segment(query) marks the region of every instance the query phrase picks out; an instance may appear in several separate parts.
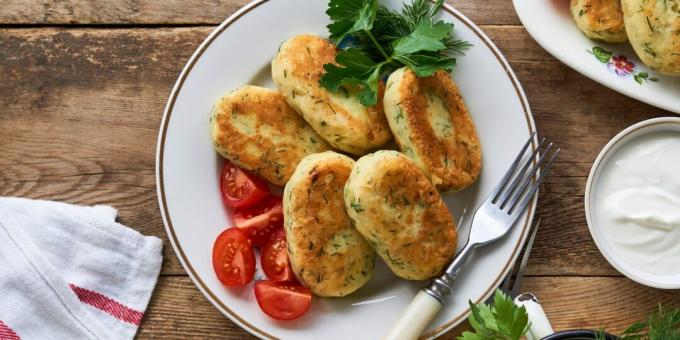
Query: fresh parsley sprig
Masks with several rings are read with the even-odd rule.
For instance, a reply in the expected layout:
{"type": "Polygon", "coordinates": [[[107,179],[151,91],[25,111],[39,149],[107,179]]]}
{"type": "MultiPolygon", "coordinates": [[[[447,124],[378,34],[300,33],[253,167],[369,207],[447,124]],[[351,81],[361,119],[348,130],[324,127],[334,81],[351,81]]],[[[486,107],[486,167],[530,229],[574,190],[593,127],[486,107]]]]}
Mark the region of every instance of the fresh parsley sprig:
{"type": "Polygon", "coordinates": [[[471,312],[468,320],[475,332],[465,331],[457,340],[519,340],[529,329],[530,325],[525,307],[519,307],[515,305],[512,299],[499,290],[495,292],[493,305],[482,304],[476,305],[469,301],[471,312]]]}
{"type": "Polygon", "coordinates": [[[340,91],[340,87],[349,86],[359,89],[358,98],[363,105],[370,106],[377,104],[377,96],[380,80],[386,75],[403,66],[408,66],[420,77],[430,76],[438,70],[450,71],[454,67],[456,60],[453,55],[464,52],[471,44],[453,38],[453,25],[442,21],[435,21],[434,17],[440,10],[444,0],[437,0],[434,4],[428,0],[413,0],[410,5],[405,5],[400,12],[394,11],[378,3],[378,0],[330,0],[327,12],[332,22],[327,26],[332,41],[338,45],[350,41],[349,47],[339,52],[336,57],[336,64],[324,64],[325,73],[320,80],[320,85],[334,92],[340,91]]]}

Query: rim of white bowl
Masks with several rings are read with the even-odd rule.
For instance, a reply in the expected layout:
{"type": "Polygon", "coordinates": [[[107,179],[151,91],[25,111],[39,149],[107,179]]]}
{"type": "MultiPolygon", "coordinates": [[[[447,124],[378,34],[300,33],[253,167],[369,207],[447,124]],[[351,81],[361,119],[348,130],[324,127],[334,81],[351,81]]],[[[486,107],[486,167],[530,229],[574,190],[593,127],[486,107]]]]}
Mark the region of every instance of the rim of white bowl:
{"type": "MultiPolygon", "coordinates": [[[[680,288],[680,281],[673,283],[655,281],[654,278],[665,276],[651,274],[640,270],[634,271],[628,270],[635,267],[620,260],[620,256],[614,255],[612,250],[604,244],[604,243],[598,236],[597,230],[600,230],[595,224],[592,214],[594,213],[591,209],[594,190],[593,188],[598,183],[600,175],[600,171],[602,167],[610,157],[621,146],[648,133],[654,133],[660,131],[655,129],[647,131],[643,130],[661,125],[680,126],[680,117],[660,117],[639,122],[623,130],[616,135],[603,147],[592,166],[587,180],[584,197],[586,219],[590,234],[600,252],[613,267],[628,278],[643,285],[655,288],[666,289],[676,289],[680,288]]],[[[678,274],[669,276],[680,276],[680,271],[678,274]]]]}

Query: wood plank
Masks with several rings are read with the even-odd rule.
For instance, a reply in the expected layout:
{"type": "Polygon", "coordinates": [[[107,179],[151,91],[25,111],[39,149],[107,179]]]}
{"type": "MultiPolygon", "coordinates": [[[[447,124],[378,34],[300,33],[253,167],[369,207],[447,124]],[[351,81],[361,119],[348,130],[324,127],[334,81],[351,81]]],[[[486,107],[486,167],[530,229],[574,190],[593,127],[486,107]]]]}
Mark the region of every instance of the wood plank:
{"type": "MultiPolygon", "coordinates": [[[[56,1],[52,0],[3,0],[3,9],[0,13],[0,24],[21,24],[26,25],[59,24],[147,24],[167,25],[188,24],[206,24],[211,25],[218,24],[241,7],[249,2],[249,0],[139,0],[135,1],[125,0],[98,1],[84,0],[56,1]]],[[[504,0],[483,1],[467,0],[448,0],[451,4],[478,24],[518,25],[519,21],[510,1],[504,0]]]]}
{"type": "MultiPolygon", "coordinates": [[[[0,117],[0,194],[57,200],[85,204],[112,204],[119,209],[122,222],[147,234],[159,236],[165,240],[163,274],[184,274],[166,238],[156,201],[154,176],[155,142],[162,112],[170,90],[186,60],[211,28],[123,29],[10,29],[0,32],[0,71],[6,81],[0,83],[0,104],[4,109],[0,117]]],[[[524,87],[532,107],[540,134],[553,140],[563,148],[563,154],[547,179],[541,195],[539,211],[544,219],[528,269],[532,275],[619,275],[599,253],[591,239],[586,226],[582,200],[586,178],[592,163],[601,147],[615,134],[630,124],[648,118],[670,114],[619,94],[591,81],[558,62],[541,50],[521,28],[489,27],[484,28],[505,52],[524,87]]]]}
{"type": "Polygon", "coordinates": [[[163,273],[184,273],[167,240],[159,212],[155,191],[155,146],[160,120],[168,94],[185,61],[210,29],[177,28],[171,30],[101,30],[22,29],[0,32],[0,72],[5,75],[0,85],[0,104],[4,109],[0,117],[0,132],[2,147],[0,153],[0,195],[59,200],[82,204],[110,204],[119,209],[121,221],[145,234],[159,236],[165,240],[163,273]]]}
{"type": "MultiPolygon", "coordinates": [[[[643,318],[661,302],[673,306],[680,306],[680,291],[656,290],[639,285],[625,278],[599,277],[526,277],[522,290],[534,292],[539,298],[555,330],[577,329],[584,328],[599,329],[603,327],[613,332],[619,332],[632,323],[643,318]]],[[[224,316],[207,301],[186,276],[161,277],[141,326],[137,339],[158,338],[166,339],[203,338],[224,338],[251,339],[249,335],[224,316]]],[[[463,324],[444,335],[441,339],[453,339],[470,326],[463,324]]]]}

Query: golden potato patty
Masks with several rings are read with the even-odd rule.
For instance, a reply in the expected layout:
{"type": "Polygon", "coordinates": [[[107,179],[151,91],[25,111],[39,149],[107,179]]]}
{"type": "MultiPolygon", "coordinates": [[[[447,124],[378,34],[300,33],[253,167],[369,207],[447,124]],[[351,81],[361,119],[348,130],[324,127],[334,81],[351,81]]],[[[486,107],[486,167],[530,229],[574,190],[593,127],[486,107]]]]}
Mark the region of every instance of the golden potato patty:
{"type": "Polygon", "coordinates": [[[680,75],[680,0],[621,0],[624,16],[625,26],[630,42],[637,54],[644,63],[658,72],[669,75],[680,75]]]}
{"type": "Polygon", "coordinates": [[[620,0],[570,0],[570,7],[572,15],[578,27],[587,37],[608,42],[624,42],[628,40],[624,24],[623,14],[620,0]]]}
{"type": "Polygon", "coordinates": [[[456,228],[452,217],[435,187],[410,159],[395,151],[379,151],[360,158],[356,163],[344,189],[345,207],[356,228],[383,259],[394,274],[405,279],[418,280],[427,279],[440,273],[453,256],[456,248],[456,228]]]}
{"type": "Polygon", "coordinates": [[[351,224],[345,209],[343,198],[343,188],[354,163],[349,157],[329,151],[305,157],[284,189],[284,223],[288,245],[288,252],[293,270],[298,279],[315,294],[321,296],[343,296],[353,292],[365,284],[372,276],[374,265],[374,254],[370,246],[351,224]]]}
{"type": "MultiPolygon", "coordinates": [[[[336,47],[330,42],[315,35],[301,35],[290,39],[283,43],[272,63],[272,77],[276,85],[281,91],[290,105],[297,110],[314,129],[335,148],[356,155],[361,155],[386,143],[391,137],[380,102],[372,107],[365,107],[359,102],[354,89],[344,89],[339,93],[331,93],[319,85],[319,80],[324,73],[323,64],[335,63],[336,47]]],[[[383,96],[381,91],[379,98],[383,96]]]]}
{"type": "Polygon", "coordinates": [[[285,185],[300,161],[306,155],[331,149],[329,145],[286,103],[279,91],[247,85],[226,94],[216,104],[210,119],[213,142],[216,149],[224,158],[228,159],[238,166],[249,170],[261,176],[268,181],[277,185],[285,185]]]}
{"type": "Polygon", "coordinates": [[[401,151],[415,162],[418,167],[427,175],[439,190],[460,190],[472,184],[478,177],[481,167],[481,152],[479,139],[472,120],[456,86],[448,73],[440,70],[430,77],[420,78],[409,68],[402,68],[390,74],[384,99],[384,107],[390,128],[401,151]]]}

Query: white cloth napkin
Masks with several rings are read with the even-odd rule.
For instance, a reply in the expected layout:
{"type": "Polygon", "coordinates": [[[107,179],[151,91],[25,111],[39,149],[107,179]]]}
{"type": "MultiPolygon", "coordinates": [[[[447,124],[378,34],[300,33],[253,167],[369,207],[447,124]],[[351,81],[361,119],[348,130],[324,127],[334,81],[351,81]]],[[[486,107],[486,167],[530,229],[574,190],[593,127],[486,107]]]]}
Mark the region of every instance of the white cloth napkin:
{"type": "Polygon", "coordinates": [[[135,335],[159,275],[162,260],[160,239],[143,235],[116,222],[117,210],[108,206],[84,207],[55,202],[12,198],[0,198],[0,339],[67,339],[132,339],[135,335]]]}

